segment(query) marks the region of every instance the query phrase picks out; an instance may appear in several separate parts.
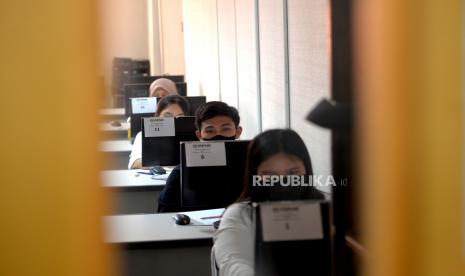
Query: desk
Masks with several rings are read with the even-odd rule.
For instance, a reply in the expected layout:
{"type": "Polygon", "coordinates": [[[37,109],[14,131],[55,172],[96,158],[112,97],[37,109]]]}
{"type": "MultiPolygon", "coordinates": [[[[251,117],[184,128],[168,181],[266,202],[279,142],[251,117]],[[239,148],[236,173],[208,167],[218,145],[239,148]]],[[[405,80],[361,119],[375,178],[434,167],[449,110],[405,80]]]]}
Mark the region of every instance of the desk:
{"type": "MultiPolygon", "coordinates": [[[[158,205],[157,201],[161,190],[165,187],[166,180],[160,180],[152,179],[152,175],[137,174],[137,170],[109,170],[101,172],[102,185],[109,190],[112,197],[112,202],[114,203],[114,207],[110,214],[127,214],[156,213],[158,205]]],[[[167,175],[172,171],[166,167],[167,175]]]]}
{"type": "Polygon", "coordinates": [[[125,109],[123,108],[103,108],[102,110],[101,108],[99,113],[101,117],[105,120],[125,120],[125,109]]]}
{"type": "Polygon", "coordinates": [[[174,224],[171,217],[175,213],[164,213],[162,214],[128,215],[110,216],[104,217],[105,234],[106,242],[120,247],[119,255],[122,275],[210,275],[210,254],[212,243],[212,237],[214,230],[212,226],[182,226],[174,224]]]}
{"type": "Polygon", "coordinates": [[[100,150],[104,155],[105,165],[104,169],[127,169],[128,164],[129,160],[129,155],[132,149],[132,146],[129,140],[112,140],[108,141],[102,141],[100,144],[100,150]]]}
{"type": "Polygon", "coordinates": [[[106,140],[122,140],[127,139],[128,134],[128,130],[130,125],[128,122],[124,121],[119,121],[121,124],[121,126],[113,126],[111,125],[111,121],[108,121],[100,124],[100,131],[102,131],[106,140]]]}

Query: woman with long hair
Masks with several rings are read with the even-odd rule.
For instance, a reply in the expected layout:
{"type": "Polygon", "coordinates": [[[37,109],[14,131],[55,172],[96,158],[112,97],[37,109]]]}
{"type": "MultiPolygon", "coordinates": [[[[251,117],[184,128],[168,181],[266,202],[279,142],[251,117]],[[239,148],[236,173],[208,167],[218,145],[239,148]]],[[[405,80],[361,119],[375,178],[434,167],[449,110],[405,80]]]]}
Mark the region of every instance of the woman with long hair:
{"type": "Polygon", "coordinates": [[[214,236],[214,258],[221,275],[254,275],[254,244],[255,226],[252,216],[252,202],[258,202],[274,200],[324,199],[324,195],[311,185],[303,186],[283,186],[277,185],[273,186],[253,185],[257,178],[265,176],[308,176],[313,174],[310,157],[304,142],[295,131],[288,129],[272,129],[264,132],[256,136],[249,145],[243,191],[238,201],[227,208],[224,214],[219,227],[214,236]]]}

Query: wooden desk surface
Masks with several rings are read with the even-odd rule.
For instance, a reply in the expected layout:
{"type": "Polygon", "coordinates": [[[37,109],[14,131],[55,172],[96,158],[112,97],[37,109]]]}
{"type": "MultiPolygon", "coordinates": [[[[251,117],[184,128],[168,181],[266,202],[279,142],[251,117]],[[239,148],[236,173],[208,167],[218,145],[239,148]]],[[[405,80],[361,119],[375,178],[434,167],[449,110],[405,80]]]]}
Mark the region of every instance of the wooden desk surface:
{"type": "Polygon", "coordinates": [[[177,243],[178,242],[201,241],[212,242],[212,239],[214,231],[213,226],[201,226],[177,225],[173,222],[172,217],[175,213],[161,213],[157,214],[124,215],[108,216],[104,217],[105,234],[106,242],[111,243],[122,244],[154,243],[158,242],[162,243],[171,242],[177,243]]]}

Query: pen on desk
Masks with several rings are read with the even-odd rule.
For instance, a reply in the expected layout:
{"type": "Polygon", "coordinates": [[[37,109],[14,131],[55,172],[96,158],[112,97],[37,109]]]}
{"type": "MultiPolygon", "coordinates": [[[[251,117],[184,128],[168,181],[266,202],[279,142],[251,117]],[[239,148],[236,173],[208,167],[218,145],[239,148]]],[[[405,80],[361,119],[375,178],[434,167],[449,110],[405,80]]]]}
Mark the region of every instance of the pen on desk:
{"type": "Polygon", "coordinates": [[[222,218],[221,214],[220,216],[216,216],[202,217],[199,219],[209,219],[222,218]]]}
{"type": "Polygon", "coordinates": [[[137,171],[138,175],[139,174],[151,175],[153,174],[149,172],[145,172],[137,171]]]}

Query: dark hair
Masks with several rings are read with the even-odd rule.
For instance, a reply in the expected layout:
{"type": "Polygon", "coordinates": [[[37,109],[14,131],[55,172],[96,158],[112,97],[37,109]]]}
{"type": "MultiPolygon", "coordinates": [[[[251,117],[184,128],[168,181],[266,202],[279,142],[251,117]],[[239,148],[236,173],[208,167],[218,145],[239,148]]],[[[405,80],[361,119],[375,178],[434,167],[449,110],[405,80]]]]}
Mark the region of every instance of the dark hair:
{"type": "Polygon", "coordinates": [[[283,199],[322,199],[325,197],[312,186],[306,187],[266,187],[262,186],[258,187],[252,187],[253,175],[257,175],[258,168],[262,162],[276,154],[281,153],[295,157],[302,161],[304,164],[307,176],[313,174],[310,156],[304,143],[300,136],[294,131],[290,129],[272,129],[264,132],[256,136],[251,142],[248,149],[245,173],[244,178],[243,190],[241,195],[238,200],[250,199],[255,202],[260,201],[283,199]]]}
{"type": "Polygon", "coordinates": [[[175,104],[179,105],[180,107],[183,111],[185,115],[189,115],[189,104],[182,96],[176,95],[170,95],[164,97],[158,102],[156,111],[155,116],[156,117],[160,116],[160,113],[169,106],[175,104]]]}
{"type": "Polygon", "coordinates": [[[217,116],[226,116],[231,118],[237,128],[240,122],[240,117],[238,112],[236,108],[229,106],[225,103],[220,101],[210,101],[198,107],[196,111],[196,120],[195,118],[196,127],[199,131],[201,129],[201,125],[203,121],[210,119],[217,116]]]}

